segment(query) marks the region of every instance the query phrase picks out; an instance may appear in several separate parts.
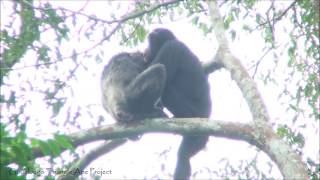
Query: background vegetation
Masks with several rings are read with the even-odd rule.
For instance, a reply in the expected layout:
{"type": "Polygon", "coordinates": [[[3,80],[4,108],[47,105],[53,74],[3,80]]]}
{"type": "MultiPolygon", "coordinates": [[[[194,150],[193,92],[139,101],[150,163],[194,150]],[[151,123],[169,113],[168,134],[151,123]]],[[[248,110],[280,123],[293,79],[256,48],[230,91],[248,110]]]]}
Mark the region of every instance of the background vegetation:
{"type": "MultiPolygon", "coordinates": [[[[1,162],[1,176],[6,179],[16,179],[35,178],[42,175],[51,180],[58,172],[43,170],[43,164],[57,171],[74,166],[74,162],[86,164],[79,160],[93,148],[84,146],[76,147],[68,134],[84,129],[110,124],[110,119],[96,102],[90,99],[90,94],[100,88],[82,84],[93,79],[99,80],[100,72],[96,70],[102,67],[115,52],[140,47],[151,27],[160,24],[164,27],[169,24],[189,22],[206,37],[214,37],[214,20],[210,20],[208,2],[194,0],[182,1],[178,0],[132,1],[80,1],[68,4],[60,1],[42,1],[20,0],[18,1],[1,1],[1,77],[1,162]],[[40,154],[46,157],[39,158],[40,154]]],[[[217,1],[221,13],[229,44],[246,43],[243,39],[247,36],[256,36],[264,41],[264,46],[257,53],[250,50],[237,50],[245,53],[238,56],[247,72],[262,90],[261,93],[270,112],[281,111],[276,115],[271,114],[270,122],[275,132],[290,145],[293,150],[301,156],[307,167],[310,179],[319,179],[319,100],[320,90],[319,67],[319,1],[306,0],[278,1],[235,0],[225,1],[217,1]],[[277,95],[278,106],[270,106],[268,98],[268,90],[277,95]]],[[[257,179],[274,177],[257,166],[258,152],[254,158],[244,160],[237,166],[224,159],[222,169],[212,169],[208,176],[218,178],[252,178],[257,179]]],[[[152,175],[139,178],[170,177],[168,169],[162,168],[161,172],[155,171],[152,175]]],[[[102,146],[103,152],[107,152],[124,142],[118,141],[112,145],[102,146]]],[[[212,48],[211,58],[214,58],[216,49],[212,48]]],[[[232,108],[225,111],[233,112],[232,108]]]]}

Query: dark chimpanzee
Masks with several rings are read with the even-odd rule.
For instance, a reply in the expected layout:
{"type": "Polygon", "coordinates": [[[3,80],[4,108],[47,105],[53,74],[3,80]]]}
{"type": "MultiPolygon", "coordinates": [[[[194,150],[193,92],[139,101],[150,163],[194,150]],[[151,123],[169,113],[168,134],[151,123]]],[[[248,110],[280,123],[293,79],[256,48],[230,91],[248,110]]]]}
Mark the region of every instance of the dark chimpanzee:
{"type": "MultiPolygon", "coordinates": [[[[161,99],[164,106],[177,118],[184,118],[199,117],[208,118],[211,110],[211,101],[208,80],[199,60],[191,51],[188,47],[177,39],[171,31],[162,28],[158,28],[151,32],[148,37],[149,46],[146,50],[145,55],[146,60],[150,67],[159,64],[165,65],[166,75],[166,84],[161,99]]],[[[190,158],[202,149],[208,141],[208,136],[200,136],[184,135],[178,154],[178,159],[174,175],[174,179],[181,179],[185,180],[190,178],[191,172],[190,158]]]]}
{"type": "Polygon", "coordinates": [[[127,53],[123,52],[113,57],[103,71],[101,79],[102,96],[102,102],[104,107],[118,122],[127,123],[147,118],[158,117],[165,117],[165,115],[160,107],[157,107],[160,98],[166,81],[166,72],[164,66],[159,64],[151,65],[147,67],[142,53],[127,53]]]}

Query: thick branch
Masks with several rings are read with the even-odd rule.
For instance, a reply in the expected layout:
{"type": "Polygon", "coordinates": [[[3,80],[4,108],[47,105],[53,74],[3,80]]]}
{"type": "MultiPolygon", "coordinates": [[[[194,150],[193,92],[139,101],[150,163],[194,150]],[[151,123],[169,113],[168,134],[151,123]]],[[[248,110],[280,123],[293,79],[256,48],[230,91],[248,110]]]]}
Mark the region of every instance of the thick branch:
{"type": "MultiPolygon", "coordinates": [[[[210,74],[217,70],[218,70],[224,67],[222,63],[217,59],[213,59],[215,60],[210,60],[212,61],[208,62],[202,64],[202,68],[203,68],[206,74],[210,74]]],[[[218,58],[216,55],[215,58],[218,58]]]]}
{"type": "Polygon", "coordinates": [[[267,125],[257,128],[255,123],[247,124],[231,122],[217,121],[208,121],[208,119],[202,118],[174,118],[170,119],[151,119],[138,122],[136,124],[124,125],[117,124],[98,127],[80,131],[69,135],[72,143],[76,146],[100,140],[105,140],[119,138],[131,137],[138,134],[150,133],[155,132],[184,134],[201,135],[210,135],[212,136],[244,141],[261,149],[276,163],[286,179],[307,179],[306,169],[299,156],[294,153],[279,137],[274,134],[271,128],[267,125]],[[266,132],[263,135],[262,132],[266,132]]]}
{"type": "Polygon", "coordinates": [[[124,125],[118,124],[98,127],[86,130],[81,131],[70,135],[73,143],[78,144],[83,144],[97,140],[108,139],[121,138],[128,137],[140,134],[160,132],[167,133],[190,134],[194,135],[196,134],[201,135],[206,134],[213,135],[219,137],[223,137],[227,138],[243,140],[251,142],[252,139],[247,136],[249,132],[247,131],[252,131],[251,126],[246,124],[226,122],[222,121],[206,121],[209,119],[203,118],[173,118],[169,119],[158,119],[146,120],[135,123],[136,124],[124,125]]]}
{"type": "Polygon", "coordinates": [[[266,107],[258,90],[254,81],[250,77],[245,69],[242,65],[239,59],[238,59],[230,52],[228,42],[225,33],[222,16],[220,16],[218,7],[216,1],[210,1],[209,4],[213,27],[216,35],[216,38],[220,44],[217,55],[212,62],[216,62],[217,59],[225,68],[229,70],[232,76],[241,90],[248,104],[254,120],[254,124],[252,128],[255,132],[249,135],[255,136],[252,144],[257,146],[269,155],[269,156],[278,166],[285,179],[307,179],[307,171],[305,166],[298,155],[293,152],[291,148],[276,135],[268,123],[269,117],[266,107]]]}
{"type": "Polygon", "coordinates": [[[219,48],[216,57],[211,62],[217,63],[221,63],[224,67],[230,71],[231,75],[241,90],[245,99],[248,104],[254,120],[256,121],[259,120],[268,121],[270,118],[267,112],[267,109],[257,88],[255,83],[249,75],[246,70],[242,65],[240,60],[234,56],[229,49],[228,41],[225,35],[225,31],[222,17],[219,13],[218,7],[215,1],[210,1],[209,4],[213,27],[216,37],[219,43],[219,48]]]}
{"type": "MultiPolygon", "coordinates": [[[[167,133],[190,134],[210,134],[215,136],[248,141],[252,141],[247,137],[248,131],[252,131],[251,126],[245,124],[228,122],[220,121],[212,121],[208,122],[206,118],[172,118],[170,119],[149,119],[132,124],[118,124],[102,126],[80,131],[76,133],[73,133],[68,136],[75,147],[88,143],[101,140],[107,140],[119,138],[131,137],[135,135],[147,133],[160,132],[167,133]]],[[[34,149],[34,156],[39,157],[44,156],[39,149],[34,149]]]]}

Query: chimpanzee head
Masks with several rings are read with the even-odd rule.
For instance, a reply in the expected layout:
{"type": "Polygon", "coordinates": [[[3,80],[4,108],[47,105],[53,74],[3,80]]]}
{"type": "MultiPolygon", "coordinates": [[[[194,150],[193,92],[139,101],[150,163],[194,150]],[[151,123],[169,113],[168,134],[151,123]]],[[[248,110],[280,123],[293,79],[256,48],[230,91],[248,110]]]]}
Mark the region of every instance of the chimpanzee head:
{"type": "Polygon", "coordinates": [[[176,39],[176,38],[172,32],[167,29],[163,28],[156,28],[158,29],[154,29],[148,36],[148,42],[149,46],[147,50],[146,48],[145,54],[145,58],[146,62],[150,62],[151,60],[155,58],[156,55],[163,45],[165,43],[168,41],[176,39]]]}

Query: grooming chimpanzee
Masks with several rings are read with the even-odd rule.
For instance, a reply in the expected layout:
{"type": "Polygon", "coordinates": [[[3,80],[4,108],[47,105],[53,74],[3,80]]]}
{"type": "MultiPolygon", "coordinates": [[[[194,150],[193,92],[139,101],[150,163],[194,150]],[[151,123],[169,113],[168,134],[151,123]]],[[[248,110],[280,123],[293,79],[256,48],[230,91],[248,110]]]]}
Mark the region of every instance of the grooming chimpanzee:
{"type": "MultiPolygon", "coordinates": [[[[177,118],[186,118],[197,117],[208,118],[211,110],[211,102],[209,86],[206,74],[202,68],[200,62],[187,46],[178,40],[170,30],[159,28],[151,32],[148,37],[149,46],[145,53],[145,59],[150,67],[160,64],[165,65],[166,75],[166,84],[161,99],[164,106],[177,118]]],[[[185,180],[190,178],[191,172],[190,158],[202,149],[208,141],[208,136],[200,136],[184,135],[182,142],[179,148],[178,159],[174,175],[174,179],[181,179],[185,180]]]]}
{"type": "Polygon", "coordinates": [[[127,53],[123,52],[113,57],[103,71],[101,79],[102,96],[102,102],[105,109],[114,117],[116,121],[126,123],[153,117],[166,117],[161,108],[157,106],[165,84],[166,78],[166,74],[164,66],[159,64],[151,65],[147,67],[142,53],[127,53]]]}

